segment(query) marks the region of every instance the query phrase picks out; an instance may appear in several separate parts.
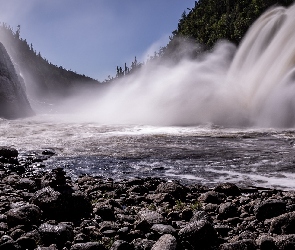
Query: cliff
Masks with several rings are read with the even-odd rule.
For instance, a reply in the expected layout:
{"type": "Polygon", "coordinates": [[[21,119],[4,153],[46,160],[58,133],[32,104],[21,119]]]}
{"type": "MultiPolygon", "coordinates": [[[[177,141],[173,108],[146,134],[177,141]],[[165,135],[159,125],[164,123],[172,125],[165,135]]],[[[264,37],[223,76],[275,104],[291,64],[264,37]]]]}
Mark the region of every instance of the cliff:
{"type": "Polygon", "coordinates": [[[20,75],[18,75],[12,62],[5,48],[1,42],[0,45],[0,117],[10,119],[14,119],[29,116],[33,114],[33,110],[32,110],[26,95],[24,83],[20,75]]]}

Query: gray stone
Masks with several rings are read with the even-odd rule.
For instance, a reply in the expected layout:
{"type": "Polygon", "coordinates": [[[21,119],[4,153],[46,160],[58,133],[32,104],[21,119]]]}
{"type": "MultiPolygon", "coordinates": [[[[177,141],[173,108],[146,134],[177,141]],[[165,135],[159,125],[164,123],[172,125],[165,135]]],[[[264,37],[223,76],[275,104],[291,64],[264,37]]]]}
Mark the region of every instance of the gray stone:
{"type": "Polygon", "coordinates": [[[218,219],[225,219],[232,218],[238,216],[238,209],[236,205],[230,202],[226,202],[226,203],[221,204],[218,211],[219,212],[218,219]]]}
{"type": "Polygon", "coordinates": [[[213,191],[209,191],[201,195],[198,199],[200,202],[209,203],[218,204],[222,203],[223,199],[225,199],[226,196],[224,194],[213,191]]]}
{"type": "Polygon", "coordinates": [[[156,193],[165,193],[169,194],[173,197],[178,200],[182,200],[185,199],[186,195],[188,191],[189,190],[185,187],[176,182],[165,182],[167,183],[163,183],[159,184],[155,192],[156,193]]]}
{"type": "Polygon", "coordinates": [[[286,213],[272,219],[270,230],[271,233],[280,234],[295,234],[295,212],[289,212],[291,213],[286,213]]]}
{"type": "Polygon", "coordinates": [[[176,232],[175,228],[174,228],[170,225],[159,224],[155,224],[151,227],[151,231],[152,230],[160,235],[169,234],[175,234],[176,232]]]}
{"type": "Polygon", "coordinates": [[[161,236],[158,240],[153,246],[151,250],[176,250],[177,246],[177,241],[175,237],[169,234],[164,234],[166,235],[161,236]]]}
{"type": "Polygon", "coordinates": [[[217,233],[211,223],[210,223],[206,220],[196,220],[185,225],[178,233],[178,235],[181,241],[186,241],[190,243],[192,245],[196,245],[204,247],[211,246],[215,245],[217,240],[217,233]]]}
{"type": "Polygon", "coordinates": [[[112,245],[110,249],[111,250],[133,250],[133,246],[127,242],[122,240],[116,240],[112,245]]]}
{"type": "Polygon", "coordinates": [[[214,191],[225,194],[227,196],[237,196],[241,195],[241,191],[240,190],[235,184],[231,183],[223,183],[221,184],[220,184],[213,189],[213,191],[214,191]]]}
{"type": "Polygon", "coordinates": [[[9,226],[24,225],[35,225],[39,223],[41,216],[41,211],[39,207],[35,205],[31,204],[27,204],[13,209],[11,209],[6,213],[7,217],[7,222],[9,226]]]}
{"type": "Polygon", "coordinates": [[[249,240],[245,239],[247,240],[242,240],[231,243],[222,244],[219,249],[222,250],[257,250],[255,242],[253,240],[249,240]]]}
{"type": "Polygon", "coordinates": [[[40,232],[41,239],[44,245],[56,244],[58,247],[62,246],[68,241],[72,241],[74,237],[73,228],[73,226],[68,223],[61,223],[54,225],[55,224],[44,223],[38,228],[39,234],[40,232]]]}
{"type": "Polygon", "coordinates": [[[258,221],[259,220],[260,221],[278,216],[285,213],[286,211],[286,204],[284,201],[276,200],[267,200],[257,205],[254,210],[255,215],[258,221]]]}

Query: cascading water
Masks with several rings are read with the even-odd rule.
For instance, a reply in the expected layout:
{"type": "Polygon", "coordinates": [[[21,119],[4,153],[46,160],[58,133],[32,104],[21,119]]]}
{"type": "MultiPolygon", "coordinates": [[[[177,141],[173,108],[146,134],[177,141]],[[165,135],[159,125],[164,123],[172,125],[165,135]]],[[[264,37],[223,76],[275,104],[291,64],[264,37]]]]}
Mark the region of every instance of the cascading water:
{"type": "Polygon", "coordinates": [[[268,11],[259,18],[249,30],[237,51],[234,45],[225,41],[218,43],[212,51],[203,54],[196,60],[184,59],[176,65],[162,62],[154,64],[145,65],[140,71],[122,79],[119,79],[98,97],[91,98],[89,93],[85,98],[75,99],[67,103],[71,107],[79,107],[78,111],[79,117],[84,121],[91,121],[106,124],[138,124],[161,125],[197,125],[210,123],[230,127],[250,126],[261,127],[293,127],[295,123],[295,101],[293,97],[295,92],[294,76],[295,58],[295,35],[294,31],[295,19],[295,5],[287,9],[280,7],[274,8],[268,11]]]}
{"type": "Polygon", "coordinates": [[[265,126],[293,127],[295,123],[295,104],[294,100],[295,88],[294,76],[295,64],[295,35],[294,31],[295,19],[295,5],[287,9],[279,7],[271,10],[262,15],[255,23],[249,31],[236,54],[228,73],[227,82],[232,87],[238,89],[240,105],[247,111],[251,123],[256,125],[265,126]]]}

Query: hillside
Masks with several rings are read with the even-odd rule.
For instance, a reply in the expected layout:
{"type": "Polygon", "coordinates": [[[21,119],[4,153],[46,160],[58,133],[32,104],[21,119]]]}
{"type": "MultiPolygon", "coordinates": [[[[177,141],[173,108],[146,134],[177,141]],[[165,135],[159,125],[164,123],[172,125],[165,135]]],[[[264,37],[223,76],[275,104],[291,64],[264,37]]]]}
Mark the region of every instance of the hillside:
{"type": "Polygon", "coordinates": [[[287,6],[295,2],[292,0],[222,0],[218,1],[214,0],[200,0],[195,2],[194,8],[188,9],[189,13],[183,12],[183,13],[179,21],[177,29],[173,31],[169,43],[165,48],[165,56],[170,55],[179,49],[179,38],[191,40],[201,45],[206,50],[212,48],[218,40],[223,39],[230,41],[238,45],[253,22],[267,9],[274,5],[287,6]]]}
{"type": "Polygon", "coordinates": [[[0,40],[4,45],[19,72],[20,72],[26,83],[27,93],[30,99],[43,102],[49,101],[50,102],[59,100],[72,94],[73,92],[90,86],[95,87],[99,85],[99,82],[87,76],[78,74],[70,70],[67,70],[60,66],[60,67],[54,65],[44,58],[40,54],[35,51],[32,44],[29,45],[28,42],[20,37],[20,25],[15,32],[10,26],[9,26],[4,23],[0,26],[0,40]]]}

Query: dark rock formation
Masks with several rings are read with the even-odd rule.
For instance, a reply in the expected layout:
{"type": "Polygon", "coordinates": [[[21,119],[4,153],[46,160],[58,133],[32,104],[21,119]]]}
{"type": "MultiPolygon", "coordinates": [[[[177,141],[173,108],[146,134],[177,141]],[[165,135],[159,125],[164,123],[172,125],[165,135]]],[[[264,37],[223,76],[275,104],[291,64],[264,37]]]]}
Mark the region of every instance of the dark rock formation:
{"type": "Polygon", "coordinates": [[[24,83],[21,77],[17,73],[11,60],[5,48],[1,42],[0,45],[0,117],[8,119],[12,119],[24,117],[28,116],[33,115],[33,112],[30,105],[25,92],[25,88],[24,83]]]}

